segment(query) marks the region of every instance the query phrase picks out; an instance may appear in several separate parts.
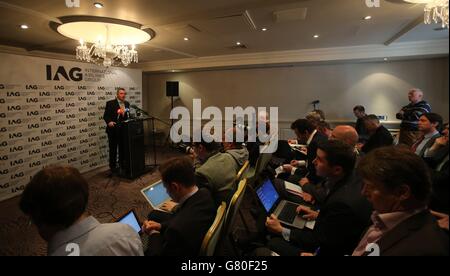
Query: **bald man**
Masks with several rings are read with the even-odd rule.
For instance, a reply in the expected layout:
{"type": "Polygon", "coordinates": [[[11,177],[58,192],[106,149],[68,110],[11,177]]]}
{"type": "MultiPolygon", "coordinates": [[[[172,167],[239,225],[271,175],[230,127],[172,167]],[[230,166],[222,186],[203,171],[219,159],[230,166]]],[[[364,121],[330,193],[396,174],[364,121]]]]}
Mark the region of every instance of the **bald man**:
{"type": "Polygon", "coordinates": [[[352,147],[353,148],[355,148],[358,142],[359,138],[359,136],[355,128],[351,126],[347,125],[341,125],[336,127],[334,127],[336,128],[332,131],[330,139],[334,140],[338,140],[352,147]]]}
{"type": "Polygon", "coordinates": [[[397,119],[402,120],[400,128],[400,132],[399,143],[407,145],[410,147],[420,138],[421,134],[418,128],[418,123],[421,116],[426,113],[431,113],[431,106],[427,102],[423,100],[424,94],[421,90],[417,88],[412,88],[408,94],[408,98],[411,103],[404,107],[396,115],[397,119]]]}

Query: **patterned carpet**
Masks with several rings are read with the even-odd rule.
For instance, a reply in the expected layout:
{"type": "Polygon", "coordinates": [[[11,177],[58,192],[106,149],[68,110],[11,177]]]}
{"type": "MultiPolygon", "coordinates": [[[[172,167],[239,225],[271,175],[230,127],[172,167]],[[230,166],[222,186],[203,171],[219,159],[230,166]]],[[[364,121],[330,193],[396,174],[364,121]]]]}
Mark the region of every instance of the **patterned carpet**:
{"type": "MultiPolygon", "coordinates": [[[[159,173],[155,170],[144,175],[139,178],[132,181],[116,177],[108,178],[108,168],[101,168],[84,175],[90,185],[90,196],[88,208],[88,212],[103,223],[111,222],[133,208],[137,213],[141,222],[152,209],[140,192],[141,189],[160,179],[159,173]]],[[[35,226],[30,226],[28,218],[20,210],[18,206],[20,196],[0,203],[0,256],[40,256],[48,254],[45,241],[41,239],[35,226]]],[[[177,151],[162,149],[158,154],[158,164],[171,157],[181,155],[177,151]]]]}

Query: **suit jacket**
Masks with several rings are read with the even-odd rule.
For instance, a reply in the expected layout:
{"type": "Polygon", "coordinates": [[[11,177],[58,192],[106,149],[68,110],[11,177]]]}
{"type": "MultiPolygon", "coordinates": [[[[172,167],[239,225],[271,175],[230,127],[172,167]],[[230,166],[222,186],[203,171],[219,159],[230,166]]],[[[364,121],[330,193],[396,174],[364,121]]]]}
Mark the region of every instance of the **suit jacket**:
{"type": "MultiPolygon", "coordinates": [[[[423,158],[427,149],[432,147],[435,142],[437,138],[441,137],[441,135],[442,134],[438,133],[436,134],[430,138],[430,139],[424,146],[421,150],[419,154],[418,155],[423,158]]],[[[419,139],[421,140],[417,141],[416,142],[413,146],[414,147],[418,146],[416,145],[417,143],[420,144],[420,142],[418,142],[423,139],[419,139]]]]}
{"type": "MultiPolygon", "coordinates": [[[[117,112],[120,108],[117,98],[115,99],[107,102],[105,108],[104,116],[103,117],[106,124],[110,123],[111,122],[120,123],[118,122],[124,121],[128,119],[128,113],[123,116],[118,116],[117,112]]],[[[125,108],[130,108],[130,103],[126,101],[125,102],[125,108]]],[[[105,131],[109,132],[110,128],[108,126],[105,131]]]]}
{"type": "Polygon", "coordinates": [[[295,229],[291,231],[290,241],[302,250],[313,252],[320,246],[320,255],[328,255],[341,256],[351,254],[358,244],[361,235],[370,223],[370,217],[372,212],[372,208],[370,204],[361,194],[361,189],[362,183],[356,175],[352,175],[336,184],[332,187],[321,208],[313,231],[307,229],[299,230],[295,229]]]}
{"type": "Polygon", "coordinates": [[[373,150],[384,146],[389,146],[393,144],[393,138],[391,134],[384,126],[380,126],[373,135],[372,134],[366,144],[361,148],[364,153],[368,153],[373,150]]]}
{"type": "Polygon", "coordinates": [[[314,136],[307,148],[307,160],[308,164],[306,168],[308,172],[305,172],[301,170],[298,170],[294,173],[302,176],[309,172],[308,177],[308,178],[311,182],[315,184],[321,181],[322,180],[316,173],[315,167],[313,163],[316,157],[317,153],[318,146],[321,142],[325,142],[329,139],[324,135],[318,132],[314,135],[314,136]]]}
{"type": "Polygon", "coordinates": [[[439,227],[436,221],[429,211],[426,210],[413,216],[402,222],[384,235],[378,240],[377,244],[380,248],[380,256],[449,256],[449,242],[448,235],[441,229],[439,227]]]}
{"type": "Polygon", "coordinates": [[[152,255],[173,256],[181,256],[185,257],[192,256],[198,256],[202,242],[208,230],[214,221],[216,214],[216,207],[213,199],[210,193],[207,189],[202,188],[196,193],[185,201],[177,210],[173,216],[168,220],[162,223],[161,236],[161,248],[154,250],[152,255]]]}

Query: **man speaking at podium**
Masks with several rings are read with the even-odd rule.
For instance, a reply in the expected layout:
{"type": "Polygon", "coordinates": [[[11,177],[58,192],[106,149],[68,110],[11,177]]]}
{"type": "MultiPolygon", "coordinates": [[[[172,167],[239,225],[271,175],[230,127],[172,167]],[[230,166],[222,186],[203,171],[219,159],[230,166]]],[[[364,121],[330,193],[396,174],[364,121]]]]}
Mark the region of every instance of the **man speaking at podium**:
{"type": "Polygon", "coordinates": [[[119,146],[119,161],[123,156],[120,133],[119,129],[120,123],[128,119],[129,113],[130,103],[125,100],[126,96],[126,92],[124,88],[118,88],[117,93],[116,99],[107,102],[106,105],[104,115],[104,119],[107,125],[106,131],[108,135],[109,145],[109,164],[111,171],[111,176],[118,173],[117,162],[117,149],[119,146]]]}

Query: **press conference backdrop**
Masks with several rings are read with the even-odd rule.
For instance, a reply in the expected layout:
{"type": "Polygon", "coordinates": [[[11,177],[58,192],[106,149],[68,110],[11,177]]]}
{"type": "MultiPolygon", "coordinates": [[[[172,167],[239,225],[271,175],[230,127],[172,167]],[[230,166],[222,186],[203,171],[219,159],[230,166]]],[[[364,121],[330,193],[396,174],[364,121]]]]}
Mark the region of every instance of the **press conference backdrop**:
{"type": "Polygon", "coordinates": [[[142,108],[142,71],[122,68],[105,68],[90,64],[5,54],[0,53],[0,201],[19,195],[24,189],[32,176],[43,167],[52,164],[66,164],[78,168],[82,173],[107,164],[108,156],[108,144],[103,117],[104,108],[107,101],[115,98],[117,87],[123,87],[128,91],[127,100],[142,108]]]}

